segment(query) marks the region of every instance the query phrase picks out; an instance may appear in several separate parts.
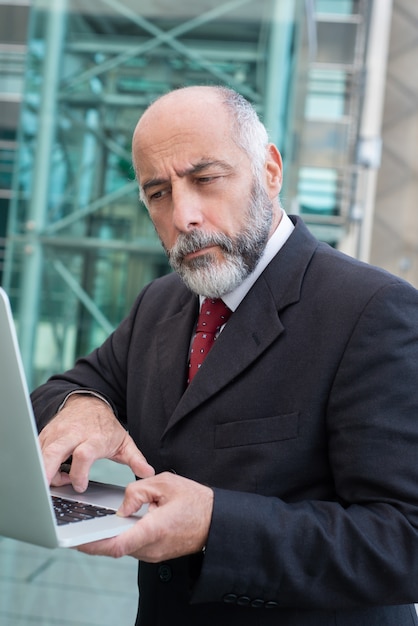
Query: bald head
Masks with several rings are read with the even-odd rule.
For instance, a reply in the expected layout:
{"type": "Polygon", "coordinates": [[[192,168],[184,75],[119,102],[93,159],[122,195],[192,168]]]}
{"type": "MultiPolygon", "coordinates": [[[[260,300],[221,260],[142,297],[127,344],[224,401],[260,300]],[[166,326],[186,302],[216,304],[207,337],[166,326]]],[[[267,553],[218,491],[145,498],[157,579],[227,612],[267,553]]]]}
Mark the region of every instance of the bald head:
{"type": "Polygon", "coordinates": [[[203,129],[207,128],[207,132],[213,132],[213,124],[217,127],[224,123],[225,131],[238,147],[243,150],[250,160],[254,173],[260,173],[264,165],[268,140],[268,135],[251,104],[243,96],[228,88],[220,86],[191,86],[172,91],[162,96],[149,106],[139,121],[135,130],[133,140],[133,162],[138,175],[137,158],[143,148],[151,141],[155,132],[163,130],[164,124],[168,123],[168,130],[172,132],[177,130],[179,136],[193,124],[198,125],[203,129]]]}
{"type": "Polygon", "coordinates": [[[139,121],[139,125],[146,122],[149,117],[163,113],[167,110],[176,115],[180,115],[192,111],[197,111],[201,114],[205,111],[221,106],[224,99],[224,94],[227,90],[222,87],[206,86],[191,86],[174,90],[160,97],[149,106],[139,121]]]}

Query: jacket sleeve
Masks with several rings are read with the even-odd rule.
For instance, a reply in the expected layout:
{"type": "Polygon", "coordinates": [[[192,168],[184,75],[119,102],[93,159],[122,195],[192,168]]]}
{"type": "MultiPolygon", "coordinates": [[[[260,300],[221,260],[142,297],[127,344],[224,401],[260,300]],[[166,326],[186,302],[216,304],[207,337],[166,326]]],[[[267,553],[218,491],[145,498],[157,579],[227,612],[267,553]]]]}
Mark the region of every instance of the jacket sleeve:
{"type": "Polygon", "coordinates": [[[330,609],[377,605],[404,604],[418,600],[418,298],[415,290],[399,281],[378,290],[367,303],[356,323],[343,353],[329,393],[326,415],[328,456],[335,487],[335,498],[326,501],[309,499],[289,502],[261,495],[215,489],[213,517],[200,576],[194,589],[193,602],[225,601],[248,604],[256,599],[271,606],[330,609]]]}

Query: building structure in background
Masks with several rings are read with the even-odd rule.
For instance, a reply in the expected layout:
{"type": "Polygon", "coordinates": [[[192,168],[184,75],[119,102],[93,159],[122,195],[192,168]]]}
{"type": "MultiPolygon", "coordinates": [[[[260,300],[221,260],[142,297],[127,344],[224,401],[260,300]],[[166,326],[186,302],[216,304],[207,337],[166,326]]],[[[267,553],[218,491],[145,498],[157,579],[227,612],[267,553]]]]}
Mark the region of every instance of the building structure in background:
{"type": "Polygon", "coordinates": [[[225,84],[238,90],[253,103],[283,155],[285,166],[283,204],[289,212],[299,213],[319,238],[360,257],[365,238],[363,227],[372,211],[368,181],[375,177],[375,149],[380,136],[366,136],[365,117],[371,118],[369,105],[380,106],[385,65],[385,54],[378,63],[370,53],[383,46],[389,24],[391,0],[227,0],[162,1],[128,0],[33,0],[30,7],[25,76],[19,127],[19,149],[14,171],[2,281],[12,300],[27,375],[31,387],[43,381],[50,373],[70,366],[76,356],[87,352],[99,343],[124,316],[142,285],[170,270],[145,208],[140,204],[131,166],[130,147],[132,132],[141,113],[152,100],[172,88],[194,84],[225,84]],[[382,7],[386,7],[386,23],[375,29],[376,16],[382,16],[382,7]]]}
{"type": "Polygon", "coordinates": [[[24,74],[26,55],[29,6],[29,0],[22,0],[11,3],[0,2],[0,285],[4,266],[4,254],[6,242],[7,222],[9,206],[12,195],[12,178],[17,148],[17,137],[20,115],[20,106],[24,89],[24,74]]]}
{"type": "Polygon", "coordinates": [[[403,277],[418,287],[418,32],[418,2],[414,0],[393,0],[393,9],[387,75],[384,100],[385,104],[382,129],[382,164],[378,175],[370,255],[371,262],[403,277]]]}

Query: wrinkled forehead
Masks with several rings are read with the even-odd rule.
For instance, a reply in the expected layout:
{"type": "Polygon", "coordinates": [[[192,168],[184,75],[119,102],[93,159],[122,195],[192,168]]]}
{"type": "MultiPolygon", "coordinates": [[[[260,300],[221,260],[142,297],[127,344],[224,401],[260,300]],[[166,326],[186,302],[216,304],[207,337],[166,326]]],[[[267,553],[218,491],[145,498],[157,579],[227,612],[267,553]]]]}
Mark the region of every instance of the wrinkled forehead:
{"type": "Polygon", "coordinates": [[[206,107],[199,101],[195,99],[191,102],[172,102],[168,101],[158,102],[148,109],[138,123],[133,138],[133,157],[136,170],[141,169],[151,162],[153,167],[170,159],[183,160],[183,167],[201,160],[234,158],[233,153],[238,149],[233,137],[233,131],[229,113],[220,101],[213,102],[213,106],[206,107]]]}

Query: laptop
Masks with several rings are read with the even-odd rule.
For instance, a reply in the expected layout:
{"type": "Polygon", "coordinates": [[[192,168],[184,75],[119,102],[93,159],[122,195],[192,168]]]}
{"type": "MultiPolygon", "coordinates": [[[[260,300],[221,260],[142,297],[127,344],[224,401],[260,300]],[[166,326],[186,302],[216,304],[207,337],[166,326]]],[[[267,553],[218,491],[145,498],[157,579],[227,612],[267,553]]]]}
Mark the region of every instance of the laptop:
{"type": "Polygon", "coordinates": [[[136,523],[148,511],[145,504],[134,516],[127,518],[117,517],[116,512],[123,499],[124,490],[121,486],[91,481],[83,494],[74,491],[70,485],[57,488],[48,486],[44,469],[37,431],[22,363],[9,300],[4,290],[0,288],[0,522],[0,535],[48,548],[71,547],[117,535],[136,523]],[[54,513],[54,504],[58,511],[54,513]]]}

